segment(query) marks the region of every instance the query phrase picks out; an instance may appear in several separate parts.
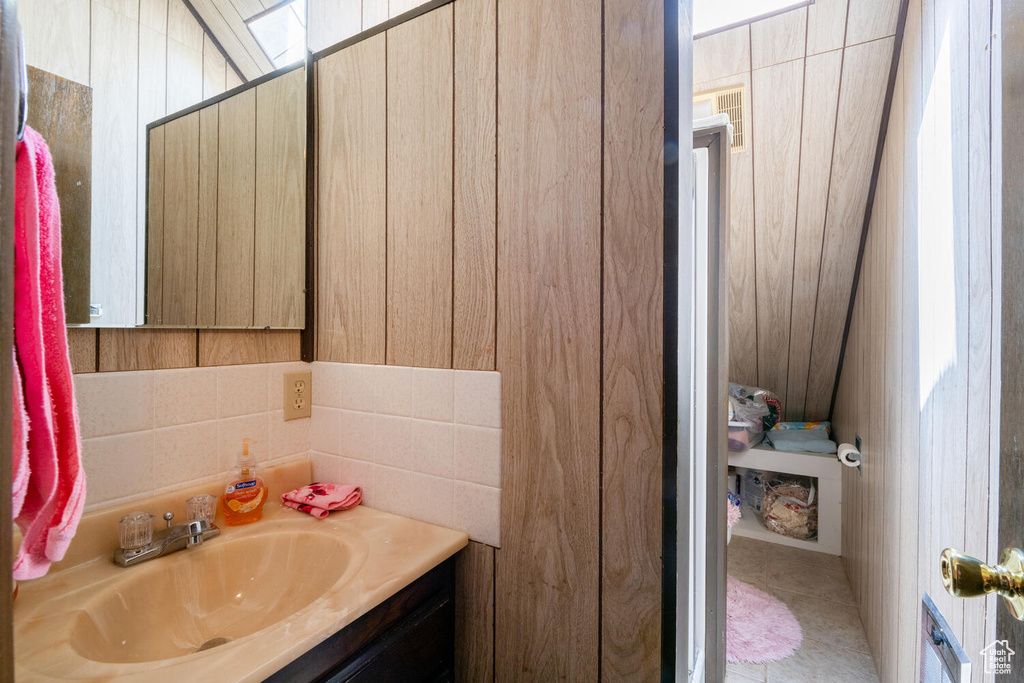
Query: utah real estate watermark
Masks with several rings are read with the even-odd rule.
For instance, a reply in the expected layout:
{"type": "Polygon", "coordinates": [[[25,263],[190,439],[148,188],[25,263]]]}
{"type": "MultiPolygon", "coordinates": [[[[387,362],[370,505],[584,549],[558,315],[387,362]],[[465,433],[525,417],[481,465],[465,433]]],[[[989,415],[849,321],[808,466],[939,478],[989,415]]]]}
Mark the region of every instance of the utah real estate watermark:
{"type": "Polygon", "coordinates": [[[1012,673],[1012,659],[1015,654],[1013,650],[1009,648],[1007,640],[996,640],[983,649],[980,653],[984,659],[984,674],[1006,675],[1012,673]]]}

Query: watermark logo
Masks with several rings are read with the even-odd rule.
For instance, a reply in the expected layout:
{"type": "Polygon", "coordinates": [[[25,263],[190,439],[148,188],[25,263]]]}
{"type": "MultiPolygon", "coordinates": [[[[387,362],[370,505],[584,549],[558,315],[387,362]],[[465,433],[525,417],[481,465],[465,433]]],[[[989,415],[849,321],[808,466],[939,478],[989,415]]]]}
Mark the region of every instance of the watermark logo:
{"type": "Polygon", "coordinates": [[[1009,648],[1007,640],[996,640],[983,649],[980,654],[984,657],[984,673],[988,674],[1003,675],[1010,674],[1012,669],[1012,659],[1015,654],[1013,650],[1009,648]]]}

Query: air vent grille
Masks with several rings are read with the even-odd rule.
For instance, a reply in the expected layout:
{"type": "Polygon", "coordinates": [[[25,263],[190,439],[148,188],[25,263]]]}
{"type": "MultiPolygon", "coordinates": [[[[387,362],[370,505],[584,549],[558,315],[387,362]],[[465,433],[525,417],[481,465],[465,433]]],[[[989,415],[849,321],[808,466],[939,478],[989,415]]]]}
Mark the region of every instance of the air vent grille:
{"type": "Polygon", "coordinates": [[[710,102],[714,114],[727,113],[733,128],[733,133],[731,149],[734,153],[746,150],[748,142],[747,127],[748,111],[745,90],[743,86],[736,87],[701,93],[694,96],[694,103],[710,102]]]}

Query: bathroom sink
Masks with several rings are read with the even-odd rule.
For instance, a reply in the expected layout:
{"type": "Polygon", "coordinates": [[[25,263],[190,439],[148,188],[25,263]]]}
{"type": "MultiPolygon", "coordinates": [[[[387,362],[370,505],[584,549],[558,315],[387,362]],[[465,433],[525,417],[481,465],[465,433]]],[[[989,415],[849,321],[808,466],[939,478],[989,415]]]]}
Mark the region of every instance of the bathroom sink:
{"type": "MultiPolygon", "coordinates": [[[[46,577],[21,584],[14,608],[17,681],[24,683],[71,679],[178,683],[195,680],[257,682],[267,678],[362,616],[462,548],[469,538],[463,533],[392,515],[362,506],[319,520],[279,504],[267,505],[261,522],[239,527],[221,527],[221,534],[192,549],[183,550],[125,569],[112,562],[117,520],[136,505],[130,503],[84,516],[65,566],[55,567],[46,577]]],[[[264,479],[272,490],[287,491],[312,480],[309,461],[296,461],[266,468],[264,479]]],[[[149,501],[152,510],[174,510],[174,502],[208,491],[199,485],[149,501]]]]}
{"type": "Polygon", "coordinates": [[[315,601],[341,578],[350,563],[351,552],[339,538],[313,532],[283,531],[239,538],[209,541],[193,551],[181,552],[145,566],[148,572],[127,570],[124,577],[99,595],[86,611],[80,612],[70,634],[70,644],[83,658],[105,662],[143,662],[172,658],[216,647],[256,632],[286,618],[315,601]]]}

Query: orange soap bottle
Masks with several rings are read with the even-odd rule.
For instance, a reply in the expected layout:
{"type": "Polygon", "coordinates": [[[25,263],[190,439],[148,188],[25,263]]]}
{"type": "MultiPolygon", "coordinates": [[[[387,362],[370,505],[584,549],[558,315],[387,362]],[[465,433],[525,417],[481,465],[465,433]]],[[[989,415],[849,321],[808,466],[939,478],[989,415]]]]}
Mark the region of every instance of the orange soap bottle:
{"type": "Polygon", "coordinates": [[[222,499],[226,526],[240,526],[261,520],[268,492],[263,480],[259,477],[255,463],[250,456],[250,445],[258,443],[248,438],[243,440],[242,450],[237,462],[237,467],[229,481],[222,499]]]}

